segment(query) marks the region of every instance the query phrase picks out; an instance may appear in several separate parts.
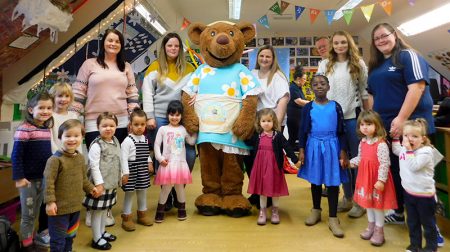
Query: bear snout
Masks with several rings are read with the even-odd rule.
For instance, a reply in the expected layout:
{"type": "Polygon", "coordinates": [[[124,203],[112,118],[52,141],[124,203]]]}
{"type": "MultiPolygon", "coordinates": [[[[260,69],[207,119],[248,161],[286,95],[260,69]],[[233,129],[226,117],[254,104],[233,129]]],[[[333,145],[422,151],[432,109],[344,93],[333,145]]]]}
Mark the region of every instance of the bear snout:
{"type": "Polygon", "coordinates": [[[225,35],[221,35],[217,38],[216,42],[221,45],[225,45],[229,43],[229,40],[227,36],[225,35]]]}

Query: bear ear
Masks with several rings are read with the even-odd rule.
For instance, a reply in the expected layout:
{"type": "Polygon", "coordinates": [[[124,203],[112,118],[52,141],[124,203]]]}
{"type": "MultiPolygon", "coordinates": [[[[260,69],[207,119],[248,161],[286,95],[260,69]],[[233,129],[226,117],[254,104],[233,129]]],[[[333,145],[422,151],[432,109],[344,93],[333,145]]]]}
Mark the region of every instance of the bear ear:
{"type": "Polygon", "coordinates": [[[188,33],[188,37],[190,38],[191,42],[197,45],[201,44],[200,43],[200,36],[202,32],[206,29],[206,25],[205,25],[201,23],[195,23],[190,25],[188,33]]]}
{"type": "Polygon", "coordinates": [[[240,29],[244,36],[244,38],[245,44],[251,41],[255,36],[256,32],[254,27],[253,24],[246,22],[242,22],[235,25],[240,29]]]}

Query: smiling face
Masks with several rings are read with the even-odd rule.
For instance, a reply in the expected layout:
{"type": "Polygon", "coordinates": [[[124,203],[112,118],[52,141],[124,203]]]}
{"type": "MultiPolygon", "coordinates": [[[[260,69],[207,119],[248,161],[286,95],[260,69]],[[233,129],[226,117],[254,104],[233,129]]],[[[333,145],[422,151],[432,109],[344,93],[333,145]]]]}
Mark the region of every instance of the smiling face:
{"type": "Polygon", "coordinates": [[[324,38],[321,39],[316,41],[315,45],[319,54],[322,58],[323,59],[327,58],[328,56],[329,47],[329,43],[328,39],[324,38]]]}
{"type": "Polygon", "coordinates": [[[36,106],[28,108],[28,112],[32,115],[33,118],[35,123],[40,126],[42,125],[48,120],[52,117],[53,107],[53,102],[50,98],[49,100],[39,100],[36,105],[36,106]]]}
{"type": "Polygon", "coordinates": [[[120,51],[122,46],[118,35],[112,32],[109,32],[106,36],[104,44],[105,54],[110,55],[117,55],[120,51]]]}
{"type": "Polygon", "coordinates": [[[61,134],[62,149],[67,152],[70,153],[75,153],[76,149],[79,147],[82,142],[83,138],[81,127],[73,127],[64,131],[62,135],[61,134]]]}
{"type": "Polygon", "coordinates": [[[174,126],[178,126],[181,120],[181,114],[177,112],[178,113],[172,113],[168,115],[168,117],[170,125],[174,126]]]}
{"type": "Polygon", "coordinates": [[[180,50],[180,42],[177,38],[173,37],[175,38],[170,38],[165,45],[165,49],[166,55],[168,61],[172,61],[176,60],[179,54],[180,50]]]}
{"type": "Polygon", "coordinates": [[[380,26],[379,28],[374,31],[372,36],[373,42],[376,48],[386,57],[390,56],[391,55],[396,43],[396,36],[395,32],[392,32],[385,27],[384,26],[380,26]]]}
{"type": "Polygon", "coordinates": [[[69,106],[72,101],[72,100],[71,96],[67,93],[61,92],[57,92],[54,98],[55,104],[55,111],[60,112],[65,112],[67,111],[69,106]]]}
{"type": "Polygon", "coordinates": [[[343,56],[347,56],[349,45],[348,47],[348,42],[346,37],[342,35],[334,35],[332,39],[332,43],[333,49],[338,56],[340,55],[343,56]]]}
{"type": "Polygon", "coordinates": [[[273,62],[273,56],[272,51],[268,49],[263,49],[265,50],[261,50],[257,58],[259,66],[261,70],[267,70],[271,69],[273,62]]]}

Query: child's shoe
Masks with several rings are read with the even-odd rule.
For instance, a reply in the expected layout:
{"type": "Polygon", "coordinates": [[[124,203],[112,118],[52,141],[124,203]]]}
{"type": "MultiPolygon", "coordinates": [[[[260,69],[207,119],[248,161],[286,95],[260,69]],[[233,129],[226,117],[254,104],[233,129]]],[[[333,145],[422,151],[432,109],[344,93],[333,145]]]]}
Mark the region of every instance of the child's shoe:
{"type": "Polygon", "coordinates": [[[375,226],[373,234],[370,240],[371,244],[375,246],[379,246],[383,245],[385,241],[384,236],[384,232],[383,227],[381,227],[375,226]]]}
{"type": "Polygon", "coordinates": [[[353,206],[347,214],[349,217],[354,218],[358,218],[362,216],[363,216],[366,211],[367,210],[363,208],[356,203],[353,203],[353,206]]]}
{"type": "Polygon", "coordinates": [[[350,210],[353,206],[352,199],[349,199],[344,196],[343,196],[341,201],[338,202],[337,211],[338,213],[342,212],[346,212],[350,210]]]}
{"type": "Polygon", "coordinates": [[[369,240],[372,236],[374,231],[375,223],[376,222],[370,222],[369,221],[368,226],[360,235],[360,237],[364,240],[369,240]]]}
{"type": "Polygon", "coordinates": [[[329,228],[332,232],[335,237],[342,238],[344,237],[344,232],[341,227],[339,221],[337,217],[329,217],[329,228]]]}
{"type": "Polygon", "coordinates": [[[440,232],[440,231],[437,225],[436,224],[437,236],[437,246],[439,247],[443,247],[445,242],[444,238],[440,232]]]}
{"type": "Polygon", "coordinates": [[[91,245],[92,248],[99,250],[110,250],[112,247],[112,245],[107,241],[103,238],[100,238],[99,240],[95,242],[96,241],[92,240],[91,245]]]}
{"type": "Polygon", "coordinates": [[[152,226],[153,224],[153,222],[149,215],[147,211],[137,211],[137,223],[146,226],[152,226]]]}
{"type": "Polygon", "coordinates": [[[405,252],[419,252],[420,250],[420,248],[414,245],[411,245],[411,244],[406,248],[405,252]]]}
{"type": "Polygon", "coordinates": [[[113,214],[112,216],[112,211],[113,210],[109,209],[108,208],[107,213],[105,225],[108,227],[114,226],[115,224],[115,220],[113,214]]]}
{"type": "Polygon", "coordinates": [[[307,226],[311,226],[316,224],[321,221],[321,209],[312,209],[310,214],[305,221],[305,223],[307,226]]]}
{"type": "Polygon", "coordinates": [[[395,212],[385,216],[384,222],[387,224],[405,224],[405,218],[403,214],[396,214],[395,212]]]}
{"type": "Polygon", "coordinates": [[[181,221],[186,220],[187,218],[187,216],[185,206],[185,202],[182,203],[178,202],[178,207],[177,205],[178,210],[178,214],[177,219],[181,221]]]}
{"type": "Polygon", "coordinates": [[[159,204],[158,202],[158,204],[155,217],[155,222],[158,223],[162,223],[164,219],[164,216],[165,204],[159,204]]]}
{"type": "Polygon", "coordinates": [[[278,207],[272,207],[271,223],[274,224],[278,224],[280,223],[279,212],[279,211],[278,207]]]}
{"type": "Polygon", "coordinates": [[[259,216],[257,222],[258,225],[265,225],[266,223],[266,210],[268,209],[264,208],[260,208],[259,212],[259,216]]]}
{"type": "Polygon", "coordinates": [[[51,247],[50,246],[50,236],[47,229],[35,235],[34,239],[34,243],[39,246],[47,248],[51,247]]]}
{"type": "Polygon", "coordinates": [[[102,238],[108,242],[113,242],[117,240],[117,237],[116,236],[105,231],[104,233],[103,231],[102,238]]]}
{"type": "Polygon", "coordinates": [[[122,225],[121,225],[124,230],[130,232],[130,231],[134,231],[136,228],[135,229],[135,224],[132,219],[132,215],[130,214],[121,214],[122,221],[122,225]]]}

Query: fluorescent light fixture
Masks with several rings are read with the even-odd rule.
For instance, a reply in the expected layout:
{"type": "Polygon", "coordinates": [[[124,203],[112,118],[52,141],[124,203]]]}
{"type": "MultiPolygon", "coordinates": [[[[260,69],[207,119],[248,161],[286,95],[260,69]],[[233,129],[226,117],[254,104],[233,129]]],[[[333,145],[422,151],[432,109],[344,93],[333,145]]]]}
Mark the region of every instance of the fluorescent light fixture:
{"type": "Polygon", "coordinates": [[[241,4],[242,0],[228,0],[229,2],[229,19],[232,19],[239,20],[240,18],[241,4]]]}
{"type": "Polygon", "coordinates": [[[343,10],[352,9],[356,7],[356,6],[362,2],[362,0],[349,0],[349,1],[345,3],[342,7],[337,10],[333,18],[335,21],[340,19],[343,15],[343,10]]]}
{"type": "Polygon", "coordinates": [[[436,9],[426,13],[418,17],[404,23],[397,27],[397,29],[407,36],[410,36],[418,34],[434,28],[448,23],[450,22],[450,3],[442,6],[436,9]]]}
{"type": "Polygon", "coordinates": [[[151,16],[149,12],[143,5],[139,4],[135,6],[135,8],[139,14],[145,18],[161,35],[165,34],[167,31],[156,19],[152,19],[150,18],[151,16]]]}

